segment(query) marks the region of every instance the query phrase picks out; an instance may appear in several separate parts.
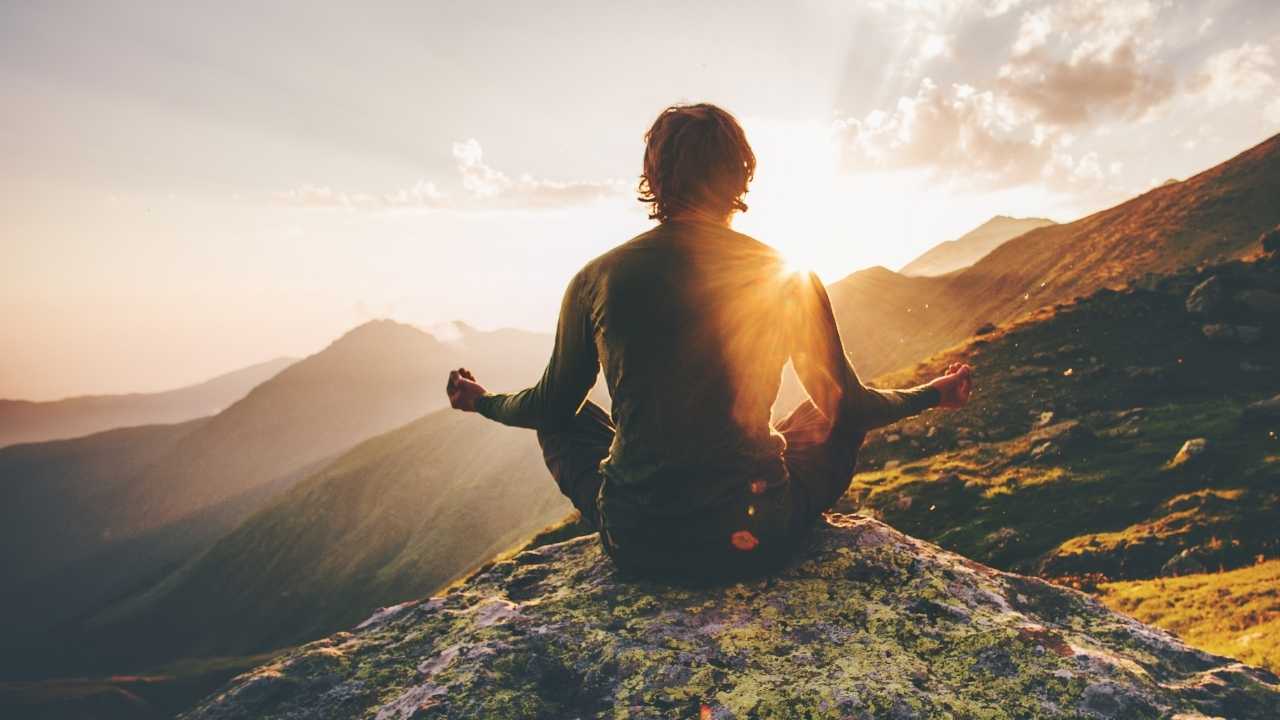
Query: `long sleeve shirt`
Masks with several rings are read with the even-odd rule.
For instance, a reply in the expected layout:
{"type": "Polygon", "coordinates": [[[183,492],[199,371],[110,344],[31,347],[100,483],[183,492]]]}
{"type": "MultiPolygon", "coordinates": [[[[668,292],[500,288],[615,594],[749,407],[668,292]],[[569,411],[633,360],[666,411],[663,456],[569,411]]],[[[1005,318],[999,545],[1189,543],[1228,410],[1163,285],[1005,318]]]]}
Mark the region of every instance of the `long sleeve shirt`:
{"type": "Polygon", "coordinates": [[[792,273],[779,253],[758,241],[724,227],[698,222],[666,222],[588,263],[569,283],[562,301],[552,356],[536,385],[516,393],[483,395],[475,408],[486,417],[510,425],[547,430],[563,427],[574,418],[603,367],[617,435],[601,468],[610,491],[627,494],[653,511],[682,511],[712,502],[745,473],[767,479],[785,472],[782,457],[786,442],[770,423],[770,410],[779,390],[783,367],[790,360],[817,407],[855,434],[885,425],[937,404],[938,390],[925,386],[904,390],[880,390],[864,386],[845,355],[827,294],[817,276],[792,273]]]}

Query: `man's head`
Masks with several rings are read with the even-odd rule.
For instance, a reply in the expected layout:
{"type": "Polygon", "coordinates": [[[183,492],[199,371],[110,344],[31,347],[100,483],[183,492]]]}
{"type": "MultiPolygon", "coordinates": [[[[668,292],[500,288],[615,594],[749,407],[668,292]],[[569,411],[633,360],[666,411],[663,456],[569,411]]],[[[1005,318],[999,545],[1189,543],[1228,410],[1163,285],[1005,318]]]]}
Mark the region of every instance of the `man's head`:
{"type": "Polygon", "coordinates": [[[664,222],[674,218],[698,218],[719,221],[727,219],[733,211],[746,211],[747,206],[742,199],[753,176],[756,160],[740,125],[730,113],[714,105],[704,104],[670,106],[661,113],[645,136],[646,144],[643,173],[639,185],[640,200],[651,205],[650,217],[664,222]]]}

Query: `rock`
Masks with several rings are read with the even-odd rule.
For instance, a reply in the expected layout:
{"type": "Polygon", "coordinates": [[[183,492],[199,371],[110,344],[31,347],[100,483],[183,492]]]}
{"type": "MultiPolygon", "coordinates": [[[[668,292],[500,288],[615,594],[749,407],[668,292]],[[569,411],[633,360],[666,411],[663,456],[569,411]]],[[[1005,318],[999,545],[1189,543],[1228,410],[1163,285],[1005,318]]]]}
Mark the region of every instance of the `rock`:
{"type": "Polygon", "coordinates": [[[978,336],[989,334],[996,330],[996,326],[993,324],[988,322],[981,325],[975,330],[975,335],[980,335],[978,336]]]}
{"type": "Polygon", "coordinates": [[[1219,324],[1207,324],[1202,327],[1202,333],[1209,341],[1221,343],[1239,343],[1248,345],[1256,343],[1261,337],[1261,328],[1254,326],[1219,324]]]}
{"type": "Polygon", "coordinates": [[[1280,252],[1280,224],[1278,226],[1264,233],[1260,236],[1259,240],[1264,252],[1271,253],[1275,253],[1280,252]]]}
{"type": "Polygon", "coordinates": [[[1178,467],[1184,465],[1205,453],[1208,447],[1208,441],[1204,438],[1194,438],[1185,441],[1179,450],[1171,460],[1169,464],[1170,467],[1178,467]]]}
{"type": "Polygon", "coordinates": [[[1186,311],[1193,314],[1208,316],[1219,313],[1225,309],[1226,299],[1226,293],[1223,282],[1216,276],[1212,276],[1193,288],[1185,302],[1186,311]]]}
{"type": "Polygon", "coordinates": [[[1235,299],[1240,306],[1256,314],[1269,315],[1275,315],[1280,314],[1280,293],[1264,289],[1249,289],[1236,294],[1235,299]]]}
{"type": "Polygon", "coordinates": [[[1046,441],[1033,446],[1030,452],[1030,457],[1035,460],[1040,460],[1053,458],[1061,455],[1061,448],[1051,441],[1046,441]]]}
{"type": "Polygon", "coordinates": [[[1037,420],[1033,424],[1033,428],[1042,428],[1050,424],[1054,418],[1054,411],[1044,411],[1039,413],[1037,420]]]}
{"type": "Polygon", "coordinates": [[[1280,421],[1280,394],[1271,398],[1256,402],[1247,405],[1242,414],[1242,418],[1248,422],[1280,421]]]}
{"type": "Polygon", "coordinates": [[[883,470],[893,470],[898,468],[900,464],[899,460],[890,460],[885,462],[883,466],[883,470]]]}
{"type": "Polygon", "coordinates": [[[895,443],[901,441],[901,436],[896,433],[889,433],[884,436],[885,443],[895,443]]]}
{"type": "Polygon", "coordinates": [[[1203,573],[1209,569],[1199,557],[1195,548],[1185,548],[1168,560],[1161,568],[1161,575],[1167,577],[1203,573]]]}
{"type": "Polygon", "coordinates": [[[540,548],[547,571],[532,587],[511,588],[520,565],[503,560],[440,595],[350,633],[303,646],[237,678],[185,715],[190,720],[237,718],[482,718],[709,717],[713,718],[1190,717],[1273,718],[1280,712],[1280,680],[1267,671],[1192,649],[1173,636],[1114,612],[1082,593],[977,564],[865,517],[835,516],[812,534],[808,549],[771,578],[718,587],[682,586],[625,578],[614,571],[594,538],[584,537],[540,548]],[[322,664],[303,660],[321,649],[334,659],[322,664]]]}
{"type": "Polygon", "coordinates": [[[1033,445],[1042,442],[1049,442],[1066,447],[1073,447],[1094,440],[1096,436],[1092,431],[1075,420],[1066,420],[1028,433],[1027,438],[1033,445]]]}

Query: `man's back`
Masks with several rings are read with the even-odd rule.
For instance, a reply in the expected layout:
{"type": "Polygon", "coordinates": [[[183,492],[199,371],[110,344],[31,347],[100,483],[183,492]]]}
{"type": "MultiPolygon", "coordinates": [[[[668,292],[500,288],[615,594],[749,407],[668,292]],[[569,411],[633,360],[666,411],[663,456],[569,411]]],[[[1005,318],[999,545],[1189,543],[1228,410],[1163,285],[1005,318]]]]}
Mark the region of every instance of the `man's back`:
{"type": "Polygon", "coordinates": [[[775,250],[749,237],[710,223],[666,222],[593,261],[582,271],[582,300],[590,318],[592,337],[611,394],[616,435],[602,469],[606,478],[605,494],[615,502],[634,501],[651,514],[686,513],[715,503],[748,475],[776,482],[783,476],[782,439],[770,426],[770,413],[789,352],[785,300],[788,278],[785,264],[775,250]]]}

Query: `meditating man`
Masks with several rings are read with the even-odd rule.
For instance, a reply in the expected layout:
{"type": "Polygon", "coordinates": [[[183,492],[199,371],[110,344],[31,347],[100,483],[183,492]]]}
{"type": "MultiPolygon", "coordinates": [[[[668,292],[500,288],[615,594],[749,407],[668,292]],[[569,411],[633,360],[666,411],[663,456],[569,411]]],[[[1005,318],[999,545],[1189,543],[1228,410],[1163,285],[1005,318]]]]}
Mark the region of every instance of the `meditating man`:
{"type": "Polygon", "coordinates": [[[808,528],[848,489],[865,432],[933,407],[959,407],[967,401],[971,384],[968,365],[955,365],[926,385],[899,391],[864,387],[847,359],[826,292],[816,275],[797,272],[770,246],[729,229],[733,213],[748,210],[744,200],[756,160],[736,119],[715,105],[699,104],[666,108],[648,131],[639,200],[650,205],[657,226],[589,262],[572,279],[563,297],[551,359],[537,385],[513,394],[490,394],[465,367],[451,372],[446,386],[452,406],[510,425],[535,429],[551,474],[586,522],[598,530],[605,550],[619,567],[642,573],[701,577],[751,573],[783,560],[808,528]],[[773,426],[770,415],[789,359],[810,398],[773,426]],[[610,413],[586,398],[602,366],[612,404],[610,413]]]}

